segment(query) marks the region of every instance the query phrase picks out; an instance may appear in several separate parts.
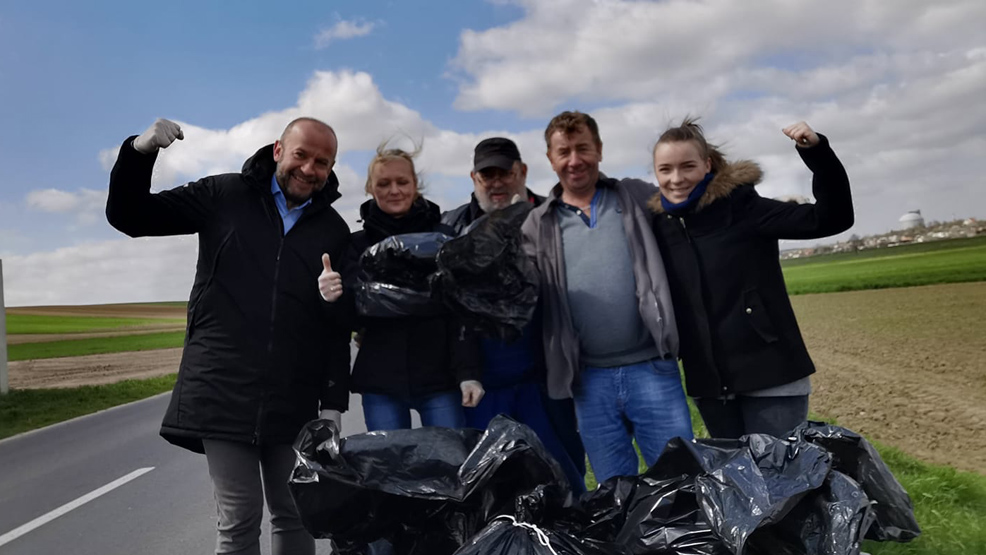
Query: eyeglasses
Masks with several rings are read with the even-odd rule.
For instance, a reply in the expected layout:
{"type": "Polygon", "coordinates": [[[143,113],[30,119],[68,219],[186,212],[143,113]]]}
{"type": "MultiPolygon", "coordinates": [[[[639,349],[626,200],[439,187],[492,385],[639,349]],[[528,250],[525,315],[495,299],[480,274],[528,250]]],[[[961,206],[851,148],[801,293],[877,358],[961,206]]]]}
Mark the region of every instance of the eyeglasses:
{"type": "Polygon", "coordinates": [[[497,181],[508,185],[513,183],[517,177],[516,171],[512,170],[508,171],[497,168],[489,168],[476,173],[477,180],[484,186],[491,186],[497,181]]]}

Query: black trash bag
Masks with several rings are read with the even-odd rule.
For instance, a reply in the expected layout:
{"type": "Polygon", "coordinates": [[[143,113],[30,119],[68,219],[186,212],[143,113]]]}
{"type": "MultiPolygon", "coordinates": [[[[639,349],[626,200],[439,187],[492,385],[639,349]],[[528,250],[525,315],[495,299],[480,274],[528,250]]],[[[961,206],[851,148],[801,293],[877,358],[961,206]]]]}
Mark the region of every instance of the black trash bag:
{"type": "Polygon", "coordinates": [[[477,221],[468,233],[447,242],[440,250],[437,260],[439,270],[432,280],[433,293],[468,324],[490,336],[510,341],[519,337],[523,328],[531,321],[537,303],[539,282],[535,266],[523,252],[521,244],[521,226],[531,209],[531,203],[521,202],[493,212],[477,221]]]}
{"type": "Polygon", "coordinates": [[[653,553],[672,553],[676,555],[727,555],[731,552],[719,538],[706,518],[699,505],[695,489],[695,479],[686,475],[657,481],[642,475],[628,512],[625,524],[616,539],[616,543],[625,547],[630,555],[647,555],[653,553]]]}
{"type": "Polygon", "coordinates": [[[634,498],[640,480],[639,476],[618,476],[609,479],[598,485],[597,489],[584,493],[581,497],[581,507],[587,519],[583,530],[585,536],[602,541],[614,541],[624,526],[629,508],[634,498]]]}
{"type": "Polygon", "coordinates": [[[779,523],[758,530],[751,535],[748,545],[750,552],[774,555],[858,555],[863,538],[874,517],[870,501],[857,483],[845,474],[833,470],[829,474],[823,487],[810,493],[779,523]]]}
{"type": "Polygon", "coordinates": [[[908,542],[919,536],[921,532],[914,515],[913,504],[908,494],[893,475],[878,453],[866,439],[852,431],[838,426],[817,422],[808,422],[795,429],[793,434],[828,451],[832,456],[834,469],[846,474],[859,484],[867,496],[874,504],[873,508],[875,520],[867,531],[866,540],[908,542]]]}
{"type": "Polygon", "coordinates": [[[359,259],[360,272],[357,281],[355,300],[357,311],[361,316],[388,318],[392,317],[440,315],[448,311],[440,302],[433,299],[430,291],[429,278],[437,269],[436,256],[440,249],[451,237],[440,232],[425,232],[393,235],[367,248],[359,259]]]}
{"type": "Polygon", "coordinates": [[[732,552],[719,540],[697,502],[694,476],[684,475],[656,480],[647,476],[622,476],[612,478],[602,483],[595,491],[584,494],[581,499],[582,510],[590,522],[583,527],[583,537],[602,542],[610,542],[621,546],[628,555],[663,553],[682,555],[727,555],[732,552]]]}
{"type": "Polygon", "coordinates": [[[617,546],[598,543],[591,540],[581,540],[563,531],[557,531],[521,521],[510,516],[502,516],[497,518],[459,549],[454,555],[625,555],[625,551],[617,546]]]}
{"type": "Polygon", "coordinates": [[[345,553],[359,553],[366,543],[387,538],[399,554],[450,554],[485,526],[494,516],[513,513],[517,497],[546,483],[562,489],[555,497],[571,497],[562,471],[530,429],[506,417],[497,416],[485,432],[469,429],[426,428],[366,433],[339,439],[337,430],[321,420],[308,423],[295,442],[298,459],[288,483],[306,529],[316,538],[332,538],[335,548],[345,553]]]}
{"type": "Polygon", "coordinates": [[[429,291],[422,291],[407,287],[403,287],[381,282],[371,282],[359,281],[356,288],[355,297],[356,308],[359,315],[367,317],[382,318],[395,318],[411,316],[429,317],[447,314],[448,310],[443,304],[433,299],[429,291]]]}
{"type": "MultiPolygon", "coordinates": [[[[714,534],[732,553],[741,554],[750,535],[759,528],[778,522],[811,491],[821,487],[830,471],[830,457],[823,449],[805,442],[793,442],[759,434],[752,434],[737,440],[716,439],[688,441],[673,437],[659,459],[643,476],[657,480],[669,480],[685,476],[693,478],[696,502],[714,534]]],[[[696,514],[696,524],[702,525],[696,514]]],[[[627,525],[635,525],[628,518],[627,525]]]]}

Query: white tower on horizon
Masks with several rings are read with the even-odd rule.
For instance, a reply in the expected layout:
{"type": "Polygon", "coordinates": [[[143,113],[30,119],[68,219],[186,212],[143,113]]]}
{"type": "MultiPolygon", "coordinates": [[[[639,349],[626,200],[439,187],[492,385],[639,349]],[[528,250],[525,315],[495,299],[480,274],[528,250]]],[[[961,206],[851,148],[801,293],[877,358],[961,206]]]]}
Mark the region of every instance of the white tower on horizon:
{"type": "Polygon", "coordinates": [[[900,225],[897,227],[902,230],[910,229],[918,227],[925,227],[925,222],[920,210],[912,210],[900,217],[899,221],[900,225]]]}

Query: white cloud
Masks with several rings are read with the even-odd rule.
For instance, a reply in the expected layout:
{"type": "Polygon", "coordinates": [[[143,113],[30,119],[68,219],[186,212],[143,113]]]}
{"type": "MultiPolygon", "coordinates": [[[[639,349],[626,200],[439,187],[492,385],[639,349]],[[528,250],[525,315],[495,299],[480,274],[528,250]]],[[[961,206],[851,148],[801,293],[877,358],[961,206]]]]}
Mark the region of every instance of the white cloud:
{"type": "Polygon", "coordinates": [[[370,34],[376,26],[376,23],[359,20],[339,20],[331,27],[321,29],[315,37],[315,49],[321,49],[325,48],[332,42],[365,36],[370,34]]]}
{"type": "MultiPolygon", "coordinates": [[[[548,2],[516,1],[527,12],[524,18],[504,26],[481,31],[463,30],[452,70],[461,83],[456,105],[465,110],[502,109],[543,117],[567,102],[637,101],[675,95],[727,94],[744,85],[756,91],[772,89],[771,79],[750,79],[748,74],[793,66],[812,68],[834,67],[865,53],[878,60],[881,56],[930,54],[951,50],[964,44],[982,47],[981,21],[986,20],[986,3],[960,0],[932,3],[916,1],[887,3],[880,0],[845,0],[821,3],[789,2],[785,0],[753,0],[741,3],[727,0],[648,2],[617,0],[561,0],[548,2]]],[[[788,95],[816,95],[809,81],[788,90],[788,95]]],[[[839,78],[823,87],[823,91],[837,85],[846,77],[838,71],[839,78]]],[[[864,81],[882,76],[877,73],[861,76],[864,81]]]]}
{"type": "Polygon", "coordinates": [[[106,190],[94,190],[84,188],[74,192],[50,188],[32,191],[25,196],[25,204],[30,209],[48,213],[65,214],[73,214],[78,224],[89,225],[101,220],[107,194],[106,190]]]}
{"type": "Polygon", "coordinates": [[[5,301],[8,306],[27,306],[61,304],[92,304],[116,302],[181,300],[187,299],[191,286],[197,252],[197,241],[195,237],[183,237],[126,239],[90,243],[20,256],[10,256],[3,260],[5,301]]]}

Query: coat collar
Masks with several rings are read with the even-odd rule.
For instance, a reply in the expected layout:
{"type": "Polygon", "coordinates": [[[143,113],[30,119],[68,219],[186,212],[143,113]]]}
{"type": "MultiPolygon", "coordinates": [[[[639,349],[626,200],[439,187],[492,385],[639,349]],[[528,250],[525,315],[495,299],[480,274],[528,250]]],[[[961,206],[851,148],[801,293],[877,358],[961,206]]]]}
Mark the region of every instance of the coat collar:
{"type": "MultiPolygon", "coordinates": [[[[695,208],[695,213],[716,201],[727,197],[737,188],[743,185],[755,185],[760,183],[763,177],[763,172],[757,163],[746,160],[740,160],[729,164],[713,178],[709,184],[705,193],[699,200],[695,208]]],[[[665,213],[661,201],[660,192],[656,192],[648,202],[648,209],[657,214],[665,213]]]]}

